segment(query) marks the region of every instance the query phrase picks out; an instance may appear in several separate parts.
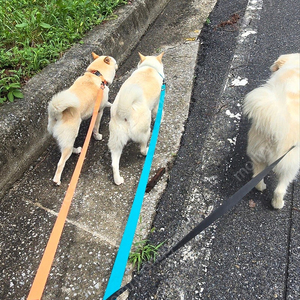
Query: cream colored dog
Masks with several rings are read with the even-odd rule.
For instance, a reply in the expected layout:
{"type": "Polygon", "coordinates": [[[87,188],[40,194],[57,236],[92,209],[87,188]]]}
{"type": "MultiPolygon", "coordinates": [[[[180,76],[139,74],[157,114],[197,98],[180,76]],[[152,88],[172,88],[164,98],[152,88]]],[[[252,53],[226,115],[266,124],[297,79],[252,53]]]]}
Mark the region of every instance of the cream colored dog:
{"type": "MultiPolygon", "coordinates": [[[[48,131],[57,141],[61,151],[61,157],[58,163],[55,175],[53,180],[57,185],[61,185],[61,175],[66,162],[72,153],[81,153],[81,147],[73,148],[80,126],[82,120],[89,118],[93,112],[98,92],[102,81],[104,80],[110,85],[113,80],[118,66],[114,58],[107,56],[99,56],[92,52],[94,61],[88,66],[84,75],[77,79],[70,88],[55,95],[50,102],[48,108],[48,131]]],[[[109,89],[106,84],[103,94],[103,98],[93,131],[93,135],[96,140],[101,140],[102,136],[99,132],[99,128],[104,108],[112,106],[108,101],[108,95],[109,89]]]]}
{"type": "Polygon", "coordinates": [[[113,175],[115,184],[119,185],[123,183],[124,179],[120,176],[119,169],[119,163],[123,148],[127,143],[130,140],[140,144],[140,150],[143,155],[147,155],[147,145],[150,135],[151,115],[152,111],[156,115],[158,107],[162,84],[164,76],[162,60],[163,53],[158,56],[144,56],[139,53],[140,59],[137,70],[124,82],[119,91],[111,108],[111,119],[109,125],[110,134],[109,139],[108,146],[111,152],[113,175]]]}
{"type": "MultiPolygon", "coordinates": [[[[247,152],[253,163],[253,168],[254,176],[261,172],[265,167],[273,162],[288,151],[293,145],[297,146],[290,153],[286,155],[278,165],[274,169],[278,179],[278,184],[274,192],[272,202],[272,206],[276,209],[281,209],[284,205],[284,198],[288,185],[296,176],[300,166],[300,153],[299,149],[300,145],[300,53],[281,55],[271,67],[272,75],[266,84],[253,90],[246,96],[244,106],[244,111],[252,122],[248,135],[248,143],[247,152]]],[[[263,179],[256,187],[258,190],[263,191],[266,187],[263,179]]]]}

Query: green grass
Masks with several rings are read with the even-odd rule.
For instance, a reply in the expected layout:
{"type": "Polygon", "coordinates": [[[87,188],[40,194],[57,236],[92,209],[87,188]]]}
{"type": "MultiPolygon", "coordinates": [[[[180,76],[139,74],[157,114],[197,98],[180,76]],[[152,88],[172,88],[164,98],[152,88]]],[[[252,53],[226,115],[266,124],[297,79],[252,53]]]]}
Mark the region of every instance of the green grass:
{"type": "Polygon", "coordinates": [[[82,38],[84,34],[94,26],[100,23],[108,17],[114,17],[113,12],[116,7],[125,4],[129,1],[127,0],[18,0],[0,0],[0,19],[1,23],[0,30],[0,104],[7,100],[12,101],[16,98],[23,98],[20,88],[25,83],[34,75],[49,64],[59,59],[65,51],[82,38]]]}
{"type": "MultiPolygon", "coordinates": [[[[133,248],[129,255],[129,262],[133,264],[133,267],[137,266],[138,273],[143,263],[144,262],[151,261],[151,260],[155,261],[159,248],[165,243],[163,242],[155,246],[150,243],[149,240],[145,240],[141,239],[141,234],[137,234],[137,241],[133,243],[133,248]]],[[[155,228],[150,229],[150,233],[154,233],[155,232],[155,228]]],[[[139,222],[141,223],[142,221],[141,217],[140,216],[139,222]]]]}
{"type": "Polygon", "coordinates": [[[129,262],[133,263],[133,267],[137,266],[138,273],[140,270],[141,266],[143,262],[151,261],[152,259],[155,263],[157,253],[159,248],[163,245],[164,241],[156,246],[150,244],[148,240],[141,240],[139,241],[134,243],[133,248],[134,246],[134,250],[130,253],[129,258],[129,262]]]}

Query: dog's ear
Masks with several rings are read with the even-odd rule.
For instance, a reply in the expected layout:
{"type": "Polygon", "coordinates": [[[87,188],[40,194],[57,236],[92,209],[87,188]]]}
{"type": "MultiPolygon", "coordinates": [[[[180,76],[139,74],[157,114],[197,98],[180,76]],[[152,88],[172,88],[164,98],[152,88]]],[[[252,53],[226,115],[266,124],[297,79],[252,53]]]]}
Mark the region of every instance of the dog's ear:
{"type": "Polygon", "coordinates": [[[106,56],[103,61],[105,61],[103,62],[109,65],[110,63],[110,58],[107,56],[106,56]]]}
{"type": "Polygon", "coordinates": [[[159,62],[162,63],[162,58],[164,54],[164,52],[161,53],[161,54],[156,57],[159,62]]]}
{"type": "Polygon", "coordinates": [[[140,59],[141,61],[139,62],[142,62],[147,58],[139,52],[138,55],[139,53],[140,59]]]}
{"type": "Polygon", "coordinates": [[[98,58],[100,56],[98,55],[93,52],[92,51],[92,56],[94,60],[98,58]]]}
{"type": "Polygon", "coordinates": [[[281,68],[286,62],[288,60],[288,56],[286,55],[281,55],[272,65],[270,68],[271,71],[274,72],[281,68]]]}

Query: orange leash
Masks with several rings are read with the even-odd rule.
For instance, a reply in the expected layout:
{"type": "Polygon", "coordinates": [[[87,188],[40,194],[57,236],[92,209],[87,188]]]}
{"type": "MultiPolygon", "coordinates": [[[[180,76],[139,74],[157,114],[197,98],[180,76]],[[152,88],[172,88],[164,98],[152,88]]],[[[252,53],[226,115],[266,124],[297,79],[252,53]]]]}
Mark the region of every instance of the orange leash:
{"type": "Polygon", "coordinates": [[[88,131],[85,141],[73,174],[68,188],[60,210],[50,236],[41,261],[32,285],[28,296],[26,300],[40,300],[42,296],[46,283],[54,258],[69,210],[75,191],[79,177],[86,154],[94,126],[103,96],[103,91],[105,87],[105,81],[103,81],[97,95],[97,98],[93,113],[88,131]]]}

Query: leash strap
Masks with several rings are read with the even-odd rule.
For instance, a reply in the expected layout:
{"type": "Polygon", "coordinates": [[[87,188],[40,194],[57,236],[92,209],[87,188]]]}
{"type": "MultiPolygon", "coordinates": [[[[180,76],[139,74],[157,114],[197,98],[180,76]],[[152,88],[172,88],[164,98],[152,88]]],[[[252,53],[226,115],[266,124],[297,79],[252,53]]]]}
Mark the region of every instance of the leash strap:
{"type": "MultiPolygon", "coordinates": [[[[210,215],[201,222],[181,240],[174,246],[165,254],[156,260],[152,267],[155,265],[160,263],[166,259],[172,254],[182,247],[201,232],[204,230],[220,217],[221,217],[232,208],[262,180],[295,146],[293,146],[282,156],[266,168],[260,173],[253,178],[241,188],[233,195],[219,207],[213,211],[210,215]]],[[[137,281],[134,277],[130,282],[110,296],[107,300],[113,300],[120,295],[125,291],[132,288],[137,281]]]]}
{"type": "Polygon", "coordinates": [[[88,132],[74,171],[68,188],[60,210],[53,228],[46,247],[41,261],[28,296],[27,300],[40,300],[42,296],[50,271],[54,258],[58,245],[69,210],[77,184],[82,167],[86,154],[90,140],[93,129],[98,113],[103,96],[103,91],[105,87],[103,81],[97,95],[97,99],[95,105],[88,132]]]}
{"type": "Polygon", "coordinates": [[[120,288],[124,274],[128,259],[133,240],[141,209],[147,183],[155,150],[157,140],[159,132],[162,115],[165,93],[166,86],[164,82],[163,83],[159,103],[159,105],[156,117],[147,154],[141,175],[135,196],[125,229],[123,235],[116,258],[114,264],[106,289],[103,299],[104,300],[110,295],[120,288]]]}

